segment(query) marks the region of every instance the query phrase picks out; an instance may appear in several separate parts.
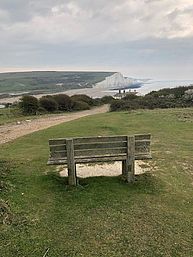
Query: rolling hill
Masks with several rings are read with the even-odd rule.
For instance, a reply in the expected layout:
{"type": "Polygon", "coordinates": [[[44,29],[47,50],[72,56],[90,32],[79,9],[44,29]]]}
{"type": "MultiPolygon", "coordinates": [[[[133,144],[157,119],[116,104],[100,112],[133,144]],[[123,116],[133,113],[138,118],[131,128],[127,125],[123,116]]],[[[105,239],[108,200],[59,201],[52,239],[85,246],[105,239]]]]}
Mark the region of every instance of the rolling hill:
{"type": "Polygon", "coordinates": [[[114,72],[91,72],[59,71],[32,71],[30,72],[18,72],[4,73],[0,73],[0,94],[10,94],[28,92],[32,92],[33,94],[46,93],[54,93],[64,91],[69,89],[73,89],[88,88],[93,86],[94,84],[104,80],[108,76],[114,75],[114,72]]]}

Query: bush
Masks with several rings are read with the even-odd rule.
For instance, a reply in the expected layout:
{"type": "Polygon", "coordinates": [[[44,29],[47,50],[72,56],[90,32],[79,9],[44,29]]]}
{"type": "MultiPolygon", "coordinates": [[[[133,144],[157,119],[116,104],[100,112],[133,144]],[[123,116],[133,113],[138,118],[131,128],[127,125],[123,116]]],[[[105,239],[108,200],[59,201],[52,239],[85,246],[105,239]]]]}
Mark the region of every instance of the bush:
{"type": "Polygon", "coordinates": [[[88,103],[80,101],[75,101],[73,105],[73,110],[77,111],[84,110],[89,110],[90,109],[90,105],[89,107],[88,103]]]}
{"type": "Polygon", "coordinates": [[[123,98],[122,99],[126,101],[132,100],[131,101],[136,99],[140,97],[134,94],[129,94],[127,95],[123,98]]]}
{"type": "Polygon", "coordinates": [[[40,107],[44,108],[45,110],[49,112],[53,112],[57,110],[58,106],[57,102],[51,97],[42,97],[41,99],[40,97],[39,103],[40,107]]]}
{"type": "Polygon", "coordinates": [[[75,95],[71,96],[71,100],[75,102],[77,101],[80,102],[84,102],[91,106],[95,105],[94,104],[94,100],[90,97],[86,95],[82,94],[78,95],[75,95]]]}
{"type": "Polygon", "coordinates": [[[27,95],[22,97],[20,103],[19,102],[19,107],[20,107],[23,113],[24,114],[28,114],[32,115],[36,114],[37,110],[39,106],[38,101],[38,99],[32,96],[29,96],[27,95]]]}
{"type": "Polygon", "coordinates": [[[58,106],[58,110],[65,111],[71,111],[73,106],[73,102],[71,98],[68,95],[64,94],[57,94],[59,95],[54,95],[53,98],[56,102],[58,106]]]}
{"type": "Polygon", "coordinates": [[[40,106],[39,106],[36,113],[38,114],[36,115],[42,115],[47,113],[47,110],[44,108],[40,106]]]}
{"type": "Polygon", "coordinates": [[[127,105],[126,107],[127,103],[127,102],[123,100],[115,100],[111,103],[110,107],[110,111],[116,111],[127,110],[127,105]]]}
{"type": "Polygon", "coordinates": [[[158,91],[153,91],[149,93],[144,96],[128,95],[122,99],[121,100],[117,100],[112,102],[110,108],[111,111],[132,110],[137,109],[145,109],[166,108],[186,107],[190,107],[193,106],[193,101],[186,96],[187,92],[187,90],[192,90],[193,86],[190,86],[186,87],[181,87],[169,89],[170,88],[164,89],[162,89],[158,91]]]}
{"type": "Polygon", "coordinates": [[[99,106],[104,103],[101,102],[101,98],[94,98],[93,101],[93,105],[95,106],[99,106]]]}
{"type": "Polygon", "coordinates": [[[101,98],[101,102],[105,104],[111,104],[114,100],[115,99],[111,96],[105,96],[101,98]]]}

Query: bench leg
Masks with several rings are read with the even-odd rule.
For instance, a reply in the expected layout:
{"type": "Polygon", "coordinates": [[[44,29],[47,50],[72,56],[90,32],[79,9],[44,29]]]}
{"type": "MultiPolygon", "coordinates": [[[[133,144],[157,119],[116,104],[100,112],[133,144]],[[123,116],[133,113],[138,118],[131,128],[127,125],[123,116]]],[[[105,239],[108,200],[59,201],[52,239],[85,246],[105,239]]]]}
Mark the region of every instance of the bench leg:
{"type": "Polygon", "coordinates": [[[123,179],[127,181],[129,183],[134,181],[135,173],[135,164],[133,159],[133,161],[127,160],[123,161],[122,162],[122,175],[123,179]]]}
{"type": "Polygon", "coordinates": [[[127,153],[126,168],[126,172],[125,177],[126,175],[126,181],[128,182],[132,182],[134,181],[135,173],[135,140],[134,136],[129,136],[131,137],[127,137],[127,143],[128,148],[127,153]]]}
{"type": "Polygon", "coordinates": [[[126,161],[127,160],[123,160],[122,163],[122,178],[125,179],[126,179],[127,168],[126,161]]]}
{"type": "Polygon", "coordinates": [[[76,168],[76,164],[74,158],[74,148],[73,139],[70,139],[66,140],[67,155],[67,159],[68,175],[68,181],[69,185],[75,186],[77,185],[76,168]]]}
{"type": "Polygon", "coordinates": [[[68,167],[68,184],[74,186],[78,185],[77,184],[76,168],[76,164],[74,164],[76,163],[72,164],[69,166],[68,167]]]}
{"type": "Polygon", "coordinates": [[[134,182],[135,174],[135,160],[128,160],[127,171],[126,178],[127,182],[134,182]]]}

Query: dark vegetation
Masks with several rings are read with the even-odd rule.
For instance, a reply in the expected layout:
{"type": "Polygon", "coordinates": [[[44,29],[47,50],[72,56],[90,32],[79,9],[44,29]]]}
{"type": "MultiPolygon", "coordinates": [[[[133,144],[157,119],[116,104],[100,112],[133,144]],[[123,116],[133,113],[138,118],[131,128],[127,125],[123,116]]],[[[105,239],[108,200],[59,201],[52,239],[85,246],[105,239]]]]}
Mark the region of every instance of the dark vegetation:
{"type": "Polygon", "coordinates": [[[38,107],[38,99],[32,96],[25,96],[23,97],[22,98],[22,99],[19,105],[23,112],[23,113],[32,115],[36,114],[38,107]]]}
{"type": "Polygon", "coordinates": [[[99,105],[111,103],[113,99],[114,98],[110,96],[106,96],[100,99],[96,98],[97,99],[94,99],[84,94],[69,96],[65,94],[59,94],[55,95],[49,95],[41,97],[39,100],[36,97],[32,96],[23,96],[19,104],[19,107],[24,115],[33,115],[46,113],[67,112],[76,111],[87,110],[95,106],[99,106],[99,105]]]}
{"type": "Polygon", "coordinates": [[[19,106],[22,111],[23,115],[33,115],[46,113],[65,112],[77,111],[90,109],[91,107],[96,106],[102,103],[97,99],[93,99],[90,97],[86,95],[75,95],[71,96],[71,97],[65,94],[59,94],[57,95],[50,95],[41,97],[39,100],[36,97],[32,96],[23,96],[20,101],[19,106]]]}
{"type": "Polygon", "coordinates": [[[57,113],[76,111],[87,110],[95,106],[99,106],[111,102],[113,98],[109,97],[97,98],[93,99],[86,95],[75,95],[71,97],[61,94],[58,97],[49,95],[41,97],[39,100],[32,96],[23,96],[20,104],[16,103],[6,105],[6,108],[0,110],[0,125],[12,122],[16,122],[28,119],[34,119],[41,115],[53,115],[57,113]],[[67,102],[64,103],[63,104],[62,100],[67,102]]]}
{"type": "Polygon", "coordinates": [[[193,85],[186,87],[179,87],[170,89],[170,88],[166,89],[162,89],[158,91],[153,91],[148,94],[144,96],[130,95],[128,95],[120,100],[114,100],[111,104],[111,111],[131,110],[140,109],[145,109],[166,108],[188,107],[189,107],[193,106],[193,85]]]}
{"type": "Polygon", "coordinates": [[[32,72],[24,72],[2,73],[0,75],[0,93],[8,94],[9,93],[32,92],[33,94],[61,92],[65,90],[72,89],[85,88],[92,87],[92,85],[103,80],[108,76],[112,76],[113,72],[67,72],[63,71],[59,72],[55,71],[34,71],[32,72]]]}

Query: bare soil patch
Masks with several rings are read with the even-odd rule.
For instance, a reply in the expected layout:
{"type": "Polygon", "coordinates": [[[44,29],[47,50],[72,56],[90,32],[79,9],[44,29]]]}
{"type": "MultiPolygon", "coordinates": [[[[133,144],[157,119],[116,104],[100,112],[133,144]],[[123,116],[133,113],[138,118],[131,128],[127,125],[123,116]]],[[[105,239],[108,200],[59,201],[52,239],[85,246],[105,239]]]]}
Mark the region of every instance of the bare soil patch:
{"type": "Polygon", "coordinates": [[[67,122],[87,116],[106,112],[110,109],[108,105],[103,105],[105,106],[94,108],[90,110],[89,110],[73,113],[69,113],[62,115],[58,115],[46,117],[42,117],[37,119],[31,120],[27,120],[10,124],[8,124],[0,126],[0,144],[3,144],[30,133],[48,128],[52,126],[66,122],[67,122]]]}
{"type": "MultiPolygon", "coordinates": [[[[121,168],[122,163],[117,161],[117,162],[110,163],[94,164],[77,164],[77,176],[79,177],[86,178],[84,177],[107,176],[117,176],[121,175],[121,171],[122,167],[121,168]]],[[[135,174],[138,175],[142,174],[150,170],[150,166],[148,166],[148,164],[142,161],[136,161],[135,164],[135,174]]],[[[58,170],[61,177],[65,177],[68,176],[67,166],[58,166],[57,169],[58,170]]]]}

